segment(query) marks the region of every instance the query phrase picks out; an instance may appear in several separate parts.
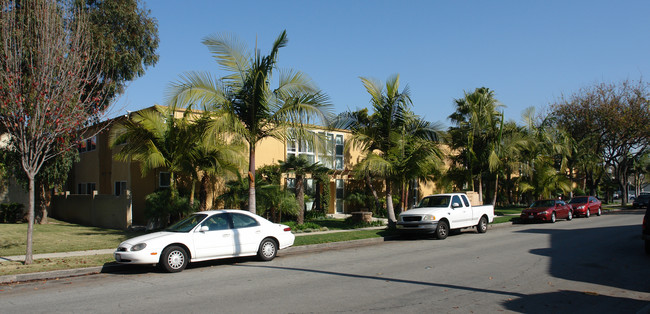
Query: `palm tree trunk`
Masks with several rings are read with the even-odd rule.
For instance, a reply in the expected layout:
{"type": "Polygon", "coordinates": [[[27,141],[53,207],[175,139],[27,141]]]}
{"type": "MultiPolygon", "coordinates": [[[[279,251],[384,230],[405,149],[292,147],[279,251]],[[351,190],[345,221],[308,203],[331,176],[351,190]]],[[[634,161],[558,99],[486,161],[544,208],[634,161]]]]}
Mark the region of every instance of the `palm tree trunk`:
{"type": "Polygon", "coordinates": [[[249,147],[250,156],[249,154],[249,170],[248,174],[249,178],[249,196],[248,209],[250,212],[255,214],[256,212],[255,177],[255,144],[250,142],[249,147]]]}
{"type": "Polygon", "coordinates": [[[298,224],[300,225],[304,223],[304,213],[305,209],[304,202],[304,195],[303,176],[301,175],[296,174],[296,184],[297,200],[299,208],[298,211],[298,224]]]}
{"type": "Polygon", "coordinates": [[[386,186],[386,206],[388,217],[388,221],[389,227],[394,227],[396,224],[396,217],[394,211],[392,198],[391,189],[391,182],[387,179],[385,180],[386,186]]]}
{"type": "Polygon", "coordinates": [[[496,176],[494,190],[494,194],[492,204],[493,206],[497,206],[496,205],[498,190],[499,175],[497,173],[496,176]]]}
{"type": "Polygon", "coordinates": [[[479,198],[482,204],[483,200],[482,180],[482,176],[483,175],[479,174],[478,179],[478,186],[479,192],[478,190],[479,196],[479,198]]]}
{"type": "Polygon", "coordinates": [[[378,196],[378,195],[373,185],[372,186],[372,181],[369,173],[367,171],[365,174],[365,179],[367,187],[369,188],[373,196],[375,203],[375,210],[379,210],[380,206],[380,202],[378,196]]]}

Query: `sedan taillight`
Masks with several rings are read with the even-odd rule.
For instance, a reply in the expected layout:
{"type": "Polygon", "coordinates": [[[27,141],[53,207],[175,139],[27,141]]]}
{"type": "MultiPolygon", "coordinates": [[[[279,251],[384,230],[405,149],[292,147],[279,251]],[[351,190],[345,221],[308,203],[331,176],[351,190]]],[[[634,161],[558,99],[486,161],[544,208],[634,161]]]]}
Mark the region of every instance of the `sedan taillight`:
{"type": "Polygon", "coordinates": [[[283,229],[283,231],[288,232],[292,231],[291,230],[291,228],[289,227],[287,227],[283,229]]]}

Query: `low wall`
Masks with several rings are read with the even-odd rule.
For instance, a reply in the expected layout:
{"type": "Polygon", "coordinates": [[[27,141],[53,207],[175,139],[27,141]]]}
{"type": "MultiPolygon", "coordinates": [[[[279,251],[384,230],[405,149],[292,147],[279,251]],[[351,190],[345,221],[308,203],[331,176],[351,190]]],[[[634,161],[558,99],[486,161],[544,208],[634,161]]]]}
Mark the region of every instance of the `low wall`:
{"type": "Polygon", "coordinates": [[[128,229],[132,224],[132,199],[130,191],[127,190],[125,194],[120,196],[106,195],[100,195],[95,191],[90,195],[82,195],[72,194],[58,195],[53,197],[50,216],[64,221],[97,227],[117,229],[128,229]]]}

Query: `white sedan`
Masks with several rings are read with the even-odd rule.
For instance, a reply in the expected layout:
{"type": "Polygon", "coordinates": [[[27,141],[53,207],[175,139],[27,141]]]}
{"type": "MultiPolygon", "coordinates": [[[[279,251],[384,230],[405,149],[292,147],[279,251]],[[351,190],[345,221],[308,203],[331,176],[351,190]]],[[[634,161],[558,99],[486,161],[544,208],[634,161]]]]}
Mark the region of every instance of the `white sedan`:
{"type": "Polygon", "coordinates": [[[122,242],[114,253],[114,257],[118,263],[129,264],[158,264],[165,270],[169,272],[180,272],[187,266],[188,262],[195,262],[223,258],[249,256],[257,255],[261,260],[270,261],[276,256],[278,250],[286,248],[294,244],[295,237],[288,226],[271,222],[259,216],[246,211],[238,210],[212,210],[195,213],[162,231],[133,238],[122,242]]]}

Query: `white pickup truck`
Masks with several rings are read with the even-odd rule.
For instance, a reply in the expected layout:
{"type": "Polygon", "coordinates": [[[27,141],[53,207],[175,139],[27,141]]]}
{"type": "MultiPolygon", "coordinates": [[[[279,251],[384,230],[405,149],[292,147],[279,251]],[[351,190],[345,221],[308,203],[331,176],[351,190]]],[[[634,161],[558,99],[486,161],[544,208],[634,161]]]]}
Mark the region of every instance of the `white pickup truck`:
{"type": "Polygon", "coordinates": [[[397,228],[400,233],[407,234],[434,234],[439,239],[445,239],[451,230],[457,230],[476,226],[478,233],[486,233],[488,224],[494,220],[494,209],[493,205],[472,206],[469,201],[468,196],[464,193],[450,193],[445,194],[430,195],[422,199],[416,208],[401,213],[397,222],[397,228]]]}

